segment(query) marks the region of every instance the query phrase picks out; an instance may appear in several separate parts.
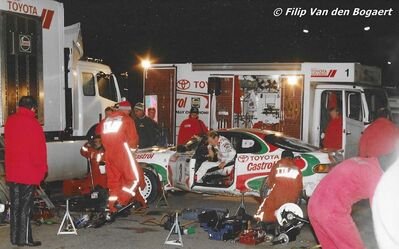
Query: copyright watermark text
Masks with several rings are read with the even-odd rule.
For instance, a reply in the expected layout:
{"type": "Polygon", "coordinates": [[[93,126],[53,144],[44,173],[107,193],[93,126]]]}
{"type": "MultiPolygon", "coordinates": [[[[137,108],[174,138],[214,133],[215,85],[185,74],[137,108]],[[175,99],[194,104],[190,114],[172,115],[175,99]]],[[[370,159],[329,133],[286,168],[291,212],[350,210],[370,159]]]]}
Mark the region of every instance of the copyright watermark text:
{"type": "Polygon", "coordinates": [[[386,9],[366,9],[360,8],[346,9],[338,8],[330,9],[312,8],[308,9],[297,7],[291,8],[277,8],[273,10],[273,15],[277,17],[282,16],[295,16],[300,18],[306,16],[355,16],[367,18],[378,16],[392,16],[394,11],[392,8],[386,9]]]}

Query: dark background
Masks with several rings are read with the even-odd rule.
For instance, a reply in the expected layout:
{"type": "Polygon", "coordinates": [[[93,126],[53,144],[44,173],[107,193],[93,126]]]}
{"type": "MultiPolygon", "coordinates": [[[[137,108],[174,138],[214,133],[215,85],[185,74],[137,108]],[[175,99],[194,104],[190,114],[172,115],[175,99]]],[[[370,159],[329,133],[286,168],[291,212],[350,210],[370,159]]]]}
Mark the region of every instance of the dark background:
{"type": "Polygon", "coordinates": [[[286,62],[357,62],[380,67],[383,71],[383,84],[396,86],[399,82],[399,2],[392,0],[359,1],[291,0],[282,1],[274,0],[113,0],[58,0],[64,3],[66,26],[81,21],[84,46],[86,56],[103,59],[105,63],[110,65],[115,73],[129,71],[129,79],[121,82],[123,88],[129,89],[128,97],[131,101],[136,102],[142,98],[140,58],[149,56],[157,63],[220,63],[286,62]],[[327,9],[342,8],[351,10],[355,7],[367,9],[372,8],[384,9],[393,8],[393,16],[373,17],[333,17],[309,16],[310,8],[317,8],[327,9]],[[308,15],[301,18],[297,16],[286,16],[274,17],[273,10],[277,8],[298,7],[308,10],[308,15]],[[371,31],[364,31],[364,26],[371,26],[371,31]],[[309,34],[303,33],[303,29],[309,29],[309,34]]]}

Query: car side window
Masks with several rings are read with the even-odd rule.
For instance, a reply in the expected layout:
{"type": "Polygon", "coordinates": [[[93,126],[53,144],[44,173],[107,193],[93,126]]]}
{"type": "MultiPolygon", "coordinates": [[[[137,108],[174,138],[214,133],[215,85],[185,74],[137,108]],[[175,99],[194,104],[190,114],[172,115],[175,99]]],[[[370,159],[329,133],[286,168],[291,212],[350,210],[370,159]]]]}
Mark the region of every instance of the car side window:
{"type": "Polygon", "coordinates": [[[246,134],[238,133],[234,133],[236,134],[220,134],[222,135],[229,139],[233,146],[237,152],[238,153],[256,153],[260,152],[262,148],[260,143],[253,137],[250,136],[246,134]]]}
{"type": "Polygon", "coordinates": [[[84,72],[82,74],[82,84],[83,92],[84,96],[95,96],[95,85],[94,76],[92,73],[88,73],[84,72]]]}

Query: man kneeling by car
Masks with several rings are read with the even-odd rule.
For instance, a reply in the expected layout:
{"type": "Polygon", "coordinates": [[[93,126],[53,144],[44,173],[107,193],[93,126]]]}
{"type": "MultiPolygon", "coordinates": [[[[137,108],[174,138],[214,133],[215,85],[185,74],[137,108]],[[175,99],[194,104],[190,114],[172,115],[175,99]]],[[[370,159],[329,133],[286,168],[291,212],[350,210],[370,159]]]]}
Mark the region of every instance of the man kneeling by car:
{"type": "Polygon", "coordinates": [[[229,140],[225,137],[221,136],[215,131],[210,131],[208,134],[208,148],[209,158],[215,158],[215,150],[217,155],[218,160],[216,162],[208,161],[203,162],[198,170],[196,174],[197,183],[203,183],[203,179],[205,175],[213,174],[225,175],[229,175],[234,165],[234,161],[236,154],[236,152],[229,140]]]}

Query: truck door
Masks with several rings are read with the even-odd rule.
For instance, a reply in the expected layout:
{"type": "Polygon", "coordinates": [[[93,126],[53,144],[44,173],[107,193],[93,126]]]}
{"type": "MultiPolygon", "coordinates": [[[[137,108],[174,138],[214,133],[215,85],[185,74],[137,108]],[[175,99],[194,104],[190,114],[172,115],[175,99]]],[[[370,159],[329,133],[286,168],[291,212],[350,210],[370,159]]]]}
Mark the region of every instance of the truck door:
{"type": "Polygon", "coordinates": [[[351,91],[345,91],[345,107],[344,112],[345,116],[345,128],[344,132],[346,137],[345,150],[345,158],[353,157],[358,155],[359,139],[365,127],[364,124],[364,113],[362,105],[362,101],[361,92],[359,91],[349,90],[351,91]]]}
{"type": "Polygon", "coordinates": [[[331,142],[335,145],[334,141],[342,140],[341,145],[337,145],[336,147],[343,148],[344,140],[343,134],[344,126],[342,121],[340,127],[336,126],[339,122],[332,123],[332,118],[330,115],[330,110],[336,108],[340,119],[344,120],[342,111],[343,101],[342,94],[344,93],[340,90],[335,90],[317,89],[315,96],[315,112],[314,114],[315,120],[320,120],[315,129],[318,131],[318,140],[315,144],[322,148],[333,149],[339,149],[337,148],[331,148],[331,142]],[[332,131],[336,134],[327,133],[332,131]],[[318,107],[318,103],[321,105],[318,107]],[[333,126],[333,128],[329,127],[333,126]]]}
{"type": "Polygon", "coordinates": [[[43,85],[42,31],[41,22],[39,17],[25,15],[21,15],[0,11],[0,75],[1,91],[6,94],[2,94],[2,110],[1,121],[3,125],[8,115],[15,113],[18,101],[23,95],[30,95],[36,98],[39,104],[38,113],[39,122],[43,123],[43,102],[40,98],[43,85]]]}

